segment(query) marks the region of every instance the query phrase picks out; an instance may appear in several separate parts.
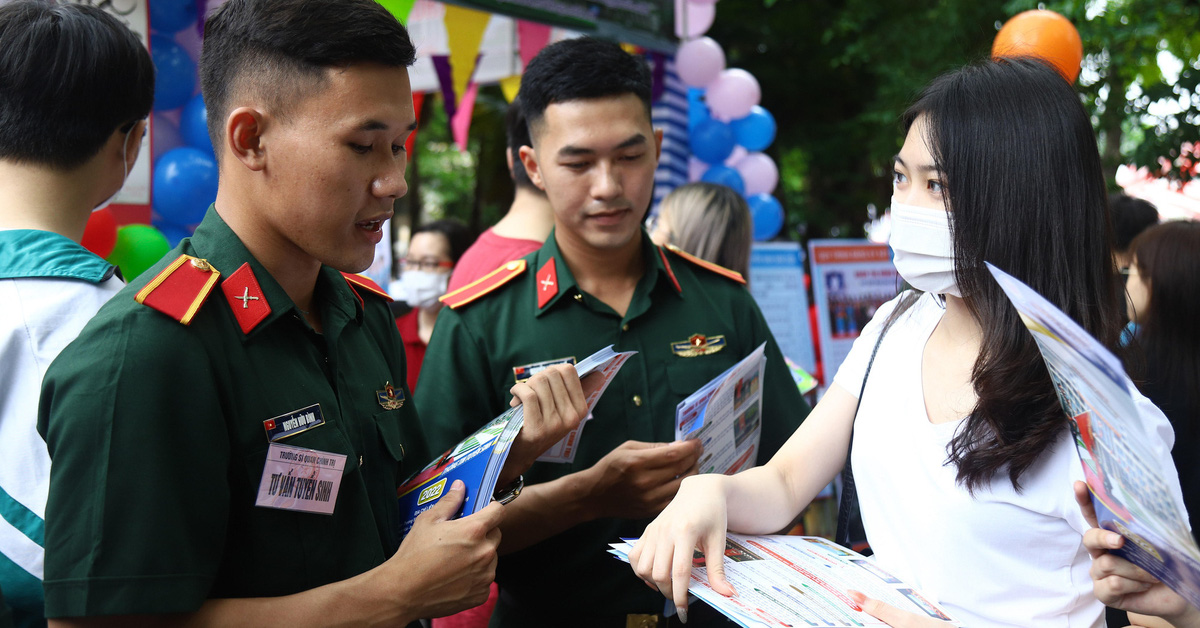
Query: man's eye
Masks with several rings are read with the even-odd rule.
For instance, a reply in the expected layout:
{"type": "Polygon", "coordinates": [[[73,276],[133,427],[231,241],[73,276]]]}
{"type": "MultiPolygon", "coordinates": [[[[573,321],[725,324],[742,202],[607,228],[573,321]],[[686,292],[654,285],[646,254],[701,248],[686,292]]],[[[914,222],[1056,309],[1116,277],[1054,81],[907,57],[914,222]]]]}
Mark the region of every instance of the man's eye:
{"type": "Polygon", "coordinates": [[[393,155],[397,155],[405,151],[405,147],[401,144],[402,145],[392,145],[391,147],[393,155]]]}
{"type": "Polygon", "coordinates": [[[620,158],[624,161],[636,161],[642,158],[645,154],[637,154],[635,155],[627,155],[620,158]]]}
{"type": "Polygon", "coordinates": [[[370,152],[373,146],[369,145],[363,145],[352,143],[350,143],[349,146],[354,152],[361,154],[366,154],[370,152]]]}
{"type": "Polygon", "coordinates": [[[563,164],[563,166],[569,169],[574,170],[583,170],[588,166],[587,162],[571,162],[563,164]]]}

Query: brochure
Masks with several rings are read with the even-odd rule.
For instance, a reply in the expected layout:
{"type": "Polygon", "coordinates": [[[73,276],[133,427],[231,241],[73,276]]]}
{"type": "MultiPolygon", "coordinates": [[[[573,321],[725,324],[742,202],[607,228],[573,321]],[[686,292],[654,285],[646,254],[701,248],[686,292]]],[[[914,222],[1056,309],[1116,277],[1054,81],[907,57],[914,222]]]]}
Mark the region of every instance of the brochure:
{"type": "MultiPolygon", "coordinates": [[[[524,423],[523,407],[519,405],[504,412],[459,443],[401,484],[397,491],[401,516],[401,536],[407,535],[418,515],[431,507],[454,480],[463,480],[466,486],[466,495],[459,516],[474,514],[489,504],[512,443],[524,423]]],[[[615,352],[610,344],[584,360],[576,366],[582,385],[589,414],[620,368],[635,352],[615,352]]],[[[574,449],[577,444],[578,427],[550,450],[574,449]]]]}
{"type": "MultiPolygon", "coordinates": [[[[952,618],[931,599],[878,567],[872,560],[820,537],[776,535],[752,536],[731,533],[727,535],[724,566],[726,578],[739,593],[733,598],[715,592],[709,584],[703,554],[695,553],[689,592],[744,628],[838,627],[887,625],[867,614],[847,594],[847,590],[856,590],[902,610],[952,622],[952,618]]],[[[626,563],[636,539],[610,544],[610,552],[626,563]]]]}
{"type": "Polygon", "coordinates": [[[1117,357],[1089,335],[1081,326],[1023,283],[989,264],[989,269],[1007,295],[1035,339],[1055,385],[1061,403],[1068,416],[1100,526],[1122,535],[1129,541],[1115,553],[1140,566],[1192,603],[1200,607],[1200,551],[1191,534],[1171,458],[1157,453],[1140,417],[1131,392],[1135,389],[1117,357]]]}
{"type": "Polygon", "coordinates": [[[677,405],[675,428],[675,440],[700,439],[704,452],[699,462],[699,473],[716,473],[733,474],[754,466],[756,462],[761,431],[762,405],[762,382],[765,371],[765,342],[741,361],[709,382],[677,405]]]}

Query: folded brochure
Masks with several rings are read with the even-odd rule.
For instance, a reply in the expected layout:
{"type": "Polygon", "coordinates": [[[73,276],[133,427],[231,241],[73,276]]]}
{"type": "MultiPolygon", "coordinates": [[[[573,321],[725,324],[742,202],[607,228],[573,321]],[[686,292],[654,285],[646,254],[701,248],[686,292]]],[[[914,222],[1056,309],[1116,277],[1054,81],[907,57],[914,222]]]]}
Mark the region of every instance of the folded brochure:
{"type": "MultiPolygon", "coordinates": [[[[478,512],[490,503],[498,476],[504,465],[512,443],[523,425],[523,406],[518,405],[497,417],[434,460],[423,469],[406,480],[397,490],[401,519],[401,534],[406,536],[418,515],[431,507],[454,480],[462,480],[466,486],[466,495],[460,514],[464,516],[478,512]]],[[[589,414],[620,368],[635,352],[616,352],[610,344],[579,363],[576,368],[581,381],[589,414]]],[[[572,431],[563,440],[577,438],[577,431],[572,431]]],[[[563,447],[561,442],[550,449],[563,447]]]]}
{"type": "Polygon", "coordinates": [[[733,474],[756,465],[761,432],[762,404],[762,383],[765,373],[765,342],[743,359],[710,381],[677,405],[675,427],[675,440],[696,439],[701,441],[704,453],[699,461],[699,472],[733,474]]]}
{"type": "MultiPolygon", "coordinates": [[[[703,553],[695,552],[689,592],[744,628],[763,628],[881,626],[887,624],[866,614],[848,594],[848,590],[856,590],[902,610],[953,623],[951,617],[930,598],[878,567],[874,561],[823,538],[785,535],[754,536],[729,533],[724,558],[725,577],[738,592],[737,596],[727,597],[713,590],[709,584],[703,553]]],[[[627,539],[610,545],[610,553],[626,563],[637,539],[627,539]]]]}

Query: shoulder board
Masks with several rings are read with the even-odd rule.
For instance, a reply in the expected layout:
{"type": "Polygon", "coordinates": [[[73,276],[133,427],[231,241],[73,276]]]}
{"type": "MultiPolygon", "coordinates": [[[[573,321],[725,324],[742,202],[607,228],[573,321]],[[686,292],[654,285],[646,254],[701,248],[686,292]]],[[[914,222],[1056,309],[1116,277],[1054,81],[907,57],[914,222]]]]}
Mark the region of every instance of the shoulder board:
{"type": "Polygon", "coordinates": [[[216,284],[221,274],[205,260],[184,254],[178,257],[140,290],[134,297],[137,302],[152,308],[172,318],[185,325],[189,325],[196,313],[206,300],[216,284]]]}
{"type": "Polygon", "coordinates": [[[362,275],[342,272],[342,275],[351,286],[352,290],[358,293],[357,288],[361,288],[382,298],[389,302],[394,301],[387,292],[374,281],[362,275]]]}
{"type": "Polygon", "coordinates": [[[700,258],[686,252],[671,244],[666,244],[664,247],[685,260],[710,271],[742,284],[746,283],[745,279],[740,273],[700,258]]]}
{"type": "Polygon", "coordinates": [[[521,274],[526,268],[526,262],[523,258],[508,262],[477,280],[441,297],[441,302],[453,309],[463,306],[493,291],[521,274]]]}

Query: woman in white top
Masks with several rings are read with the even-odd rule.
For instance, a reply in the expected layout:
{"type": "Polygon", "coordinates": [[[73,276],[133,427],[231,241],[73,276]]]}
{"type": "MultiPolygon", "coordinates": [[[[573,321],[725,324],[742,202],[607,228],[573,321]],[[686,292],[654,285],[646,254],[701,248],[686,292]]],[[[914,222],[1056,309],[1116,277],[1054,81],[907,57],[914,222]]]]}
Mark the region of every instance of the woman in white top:
{"type": "MultiPolygon", "coordinates": [[[[686,614],[686,588],[693,546],[705,550],[715,590],[733,595],[720,567],[726,531],[769,534],[784,528],[842,468],[853,425],[853,465],[865,528],[879,566],[936,598],[957,620],[968,626],[1103,627],[1103,607],[1093,593],[1082,535],[1088,528],[1073,500],[1072,481],[1083,477],[1065,414],[1031,335],[984,266],[985,259],[1033,287],[1110,348],[1118,347],[1121,300],[1110,253],[1105,185],[1093,130],[1074,90],[1053,70],[1034,59],[984,61],[937,78],[903,116],[907,136],[895,162],[891,241],[899,274],[915,288],[882,307],[860,337],[820,403],[769,464],[734,476],[705,475],[686,478],[674,500],[648,528],[629,558],[639,576],[659,589],[686,614]],[[858,396],[876,340],[886,326],[857,414],[858,396]]],[[[1173,436],[1163,415],[1141,397],[1138,406],[1167,466],[1173,436]]]]}

